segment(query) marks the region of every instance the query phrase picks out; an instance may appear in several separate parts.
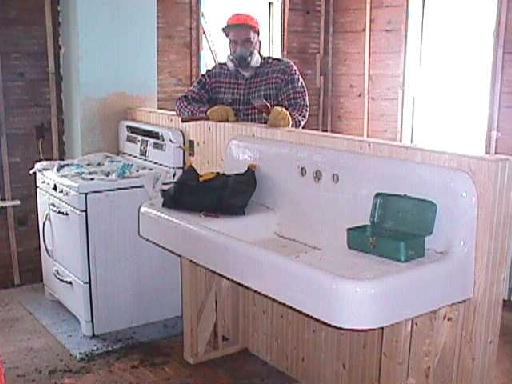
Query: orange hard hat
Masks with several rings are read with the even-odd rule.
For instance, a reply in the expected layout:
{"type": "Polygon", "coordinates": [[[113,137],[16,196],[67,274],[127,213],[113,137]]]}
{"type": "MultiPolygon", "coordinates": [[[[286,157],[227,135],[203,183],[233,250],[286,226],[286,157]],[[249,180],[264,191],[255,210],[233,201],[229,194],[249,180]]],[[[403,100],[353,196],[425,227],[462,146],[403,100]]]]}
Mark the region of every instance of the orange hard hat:
{"type": "Polygon", "coordinates": [[[223,32],[227,35],[230,27],[244,26],[252,28],[259,36],[260,28],[259,23],[256,18],[250,15],[246,14],[233,14],[228,20],[226,25],[223,29],[223,32]]]}

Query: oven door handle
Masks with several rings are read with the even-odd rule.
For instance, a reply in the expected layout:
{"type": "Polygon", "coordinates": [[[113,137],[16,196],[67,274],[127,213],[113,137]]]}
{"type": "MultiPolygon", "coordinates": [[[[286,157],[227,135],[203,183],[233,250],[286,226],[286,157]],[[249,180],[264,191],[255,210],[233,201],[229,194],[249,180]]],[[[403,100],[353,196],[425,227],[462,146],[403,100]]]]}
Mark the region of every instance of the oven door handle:
{"type": "Polygon", "coordinates": [[[55,204],[51,203],[49,205],[49,209],[50,211],[59,215],[65,216],[69,216],[69,212],[66,211],[57,207],[55,204]]]}
{"type": "Polygon", "coordinates": [[[54,267],[52,271],[53,276],[58,280],[63,283],[69,285],[73,286],[73,282],[71,279],[67,279],[60,274],[59,270],[55,267],[54,267]]]}
{"type": "Polygon", "coordinates": [[[45,251],[48,256],[48,257],[53,259],[53,255],[52,254],[53,250],[48,247],[46,239],[46,226],[47,224],[50,220],[50,211],[47,211],[44,216],[42,228],[42,240],[44,248],[45,251]]]}

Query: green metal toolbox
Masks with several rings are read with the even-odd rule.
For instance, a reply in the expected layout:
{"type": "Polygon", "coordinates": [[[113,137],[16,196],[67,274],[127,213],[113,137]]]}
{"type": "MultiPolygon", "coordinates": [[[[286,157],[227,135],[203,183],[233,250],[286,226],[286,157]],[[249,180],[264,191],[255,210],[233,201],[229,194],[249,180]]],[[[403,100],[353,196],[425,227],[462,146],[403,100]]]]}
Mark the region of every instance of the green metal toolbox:
{"type": "Polygon", "coordinates": [[[437,205],[431,201],[406,195],[378,193],[374,195],[370,219],[370,224],[347,228],[347,242],[348,248],[401,262],[405,262],[425,256],[425,238],[433,233],[437,209],[437,205]]]}

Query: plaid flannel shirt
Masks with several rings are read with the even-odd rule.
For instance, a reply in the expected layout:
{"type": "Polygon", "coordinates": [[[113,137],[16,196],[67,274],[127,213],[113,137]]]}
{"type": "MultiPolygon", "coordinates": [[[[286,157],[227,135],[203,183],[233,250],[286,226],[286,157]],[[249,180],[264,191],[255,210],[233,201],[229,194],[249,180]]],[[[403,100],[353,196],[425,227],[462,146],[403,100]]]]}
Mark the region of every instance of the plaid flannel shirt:
{"type": "Polygon", "coordinates": [[[289,60],[266,57],[262,59],[261,65],[255,68],[254,74],[247,78],[237,70],[230,70],[225,63],[218,64],[200,77],[196,84],[177,100],[176,109],[179,116],[183,117],[204,116],[209,108],[218,105],[230,106],[234,111],[239,121],[262,123],[267,123],[268,115],[260,110],[253,104],[256,99],[264,99],[271,107],[281,106],[287,109],[292,118],[294,127],[302,128],[307,120],[309,112],[309,101],[305,84],[296,66],[289,60]]]}

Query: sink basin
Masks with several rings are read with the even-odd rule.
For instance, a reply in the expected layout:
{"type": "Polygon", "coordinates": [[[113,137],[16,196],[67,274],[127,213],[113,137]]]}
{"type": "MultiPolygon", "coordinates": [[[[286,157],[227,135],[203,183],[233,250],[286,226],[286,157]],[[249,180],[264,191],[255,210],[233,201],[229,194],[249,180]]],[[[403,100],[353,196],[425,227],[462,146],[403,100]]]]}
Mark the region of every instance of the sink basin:
{"type": "Polygon", "coordinates": [[[468,174],[455,170],[314,147],[260,139],[241,138],[230,141],[226,163],[227,172],[242,171],[250,163],[258,163],[258,188],[243,217],[205,217],[199,214],[162,208],[158,202],[149,202],[140,207],[140,236],[239,283],[336,327],[364,330],[389,325],[471,297],[474,283],[474,256],[476,225],[476,191],[468,174]],[[427,239],[426,257],[406,263],[400,263],[350,250],[346,246],[346,228],[368,222],[373,196],[377,192],[403,193],[432,200],[438,204],[438,216],[433,235],[427,239]]]}

